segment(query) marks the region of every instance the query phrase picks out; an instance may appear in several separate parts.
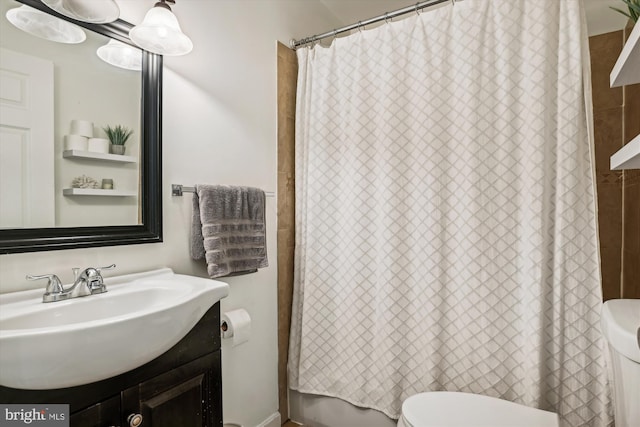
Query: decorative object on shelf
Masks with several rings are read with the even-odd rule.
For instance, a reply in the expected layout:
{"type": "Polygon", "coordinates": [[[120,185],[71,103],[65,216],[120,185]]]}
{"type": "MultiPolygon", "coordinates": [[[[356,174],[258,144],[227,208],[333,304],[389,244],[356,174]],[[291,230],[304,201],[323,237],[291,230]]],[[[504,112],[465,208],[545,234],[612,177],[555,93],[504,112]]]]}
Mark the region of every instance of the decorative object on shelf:
{"type": "Polygon", "coordinates": [[[82,176],[74,178],[71,184],[72,188],[92,189],[96,189],[100,187],[99,183],[94,179],[88,176],[82,175],[82,176]]]}
{"type": "Polygon", "coordinates": [[[55,42],[69,44],[73,44],[82,43],[86,38],[86,34],[80,27],[38,10],[25,5],[8,10],[5,17],[15,26],[31,35],[55,42]]]}
{"type": "Polygon", "coordinates": [[[88,143],[88,151],[108,154],[110,145],[109,140],[102,138],[89,138],[88,143]]]}
{"type": "Polygon", "coordinates": [[[90,1],[82,0],[41,0],[45,5],[59,13],[70,18],[80,21],[97,24],[109,23],[118,19],[120,14],[120,9],[114,0],[94,0],[90,1]]]}
{"type": "Polygon", "coordinates": [[[98,48],[96,53],[100,59],[111,65],[128,70],[141,71],[142,65],[142,54],[141,50],[127,44],[118,41],[114,39],[110,39],[108,43],[98,48]]]}
{"type": "Polygon", "coordinates": [[[89,138],[93,138],[93,123],[89,121],[83,120],[72,120],[70,127],[70,134],[75,135],[83,136],[89,138]]]}
{"type": "Polygon", "coordinates": [[[193,44],[189,37],[184,34],[181,29],[176,17],[172,12],[169,4],[175,4],[175,0],[159,0],[146,14],[142,23],[136,26],[130,30],[129,35],[133,42],[143,49],[160,55],[175,56],[185,55],[192,50],[193,44]]]}
{"type": "Polygon", "coordinates": [[[102,189],[112,189],[114,188],[112,179],[102,179],[102,189]]]}
{"type": "Polygon", "coordinates": [[[615,7],[610,8],[630,18],[633,22],[637,22],[640,16],[640,0],[619,0],[626,4],[628,8],[628,13],[620,9],[615,7]]]}
{"type": "Polygon", "coordinates": [[[117,125],[113,127],[108,125],[102,129],[106,132],[106,133],[111,143],[111,153],[123,155],[125,151],[125,147],[124,145],[133,132],[133,130],[127,128],[121,125],[117,125]]]}
{"type": "Polygon", "coordinates": [[[79,150],[86,151],[88,147],[88,138],[84,136],[79,135],[70,135],[64,135],[64,146],[65,150],[79,150]]]}

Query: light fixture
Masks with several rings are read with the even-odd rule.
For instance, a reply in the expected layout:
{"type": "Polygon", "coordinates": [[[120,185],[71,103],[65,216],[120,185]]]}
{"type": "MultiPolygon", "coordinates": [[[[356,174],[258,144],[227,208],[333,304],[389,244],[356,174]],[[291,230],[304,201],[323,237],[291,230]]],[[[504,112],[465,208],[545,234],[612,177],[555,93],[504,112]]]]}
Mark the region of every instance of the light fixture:
{"type": "Polygon", "coordinates": [[[59,13],[70,18],[84,22],[100,24],[112,22],[118,19],[120,12],[118,5],[112,0],[42,0],[45,5],[59,13]]]}
{"type": "Polygon", "coordinates": [[[107,44],[98,48],[96,53],[100,59],[114,66],[129,70],[140,71],[141,69],[142,55],[140,50],[130,45],[111,39],[107,44]]]}
{"type": "Polygon", "coordinates": [[[16,27],[32,35],[48,40],[61,43],[74,44],[83,42],[86,38],[86,34],[82,29],[75,25],[43,12],[25,5],[20,7],[11,9],[7,11],[6,18],[16,27]]]}
{"type": "Polygon", "coordinates": [[[143,49],[160,55],[177,56],[189,53],[193,47],[192,41],[181,30],[178,22],[167,3],[175,4],[175,0],[159,0],[146,14],[142,23],[130,30],[129,35],[133,42],[143,49]]]}

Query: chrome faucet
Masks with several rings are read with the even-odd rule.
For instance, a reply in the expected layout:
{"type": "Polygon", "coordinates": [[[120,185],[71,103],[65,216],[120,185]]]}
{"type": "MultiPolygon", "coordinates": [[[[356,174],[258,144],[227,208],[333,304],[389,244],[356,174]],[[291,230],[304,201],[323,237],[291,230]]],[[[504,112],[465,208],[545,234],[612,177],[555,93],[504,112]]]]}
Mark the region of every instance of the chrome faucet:
{"type": "Polygon", "coordinates": [[[65,290],[57,275],[53,274],[37,275],[27,275],[25,279],[32,280],[49,279],[43,297],[43,303],[52,302],[107,292],[107,290],[101,275],[102,270],[112,269],[117,266],[113,264],[107,267],[95,268],[90,267],[79,273],[80,268],[74,268],[74,285],[65,290]]]}

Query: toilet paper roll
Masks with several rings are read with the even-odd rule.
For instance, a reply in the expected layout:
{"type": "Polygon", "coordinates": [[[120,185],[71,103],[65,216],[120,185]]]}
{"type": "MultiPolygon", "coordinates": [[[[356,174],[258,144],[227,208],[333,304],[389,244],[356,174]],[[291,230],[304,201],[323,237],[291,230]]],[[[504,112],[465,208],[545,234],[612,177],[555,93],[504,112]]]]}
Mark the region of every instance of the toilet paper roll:
{"type": "Polygon", "coordinates": [[[77,135],[84,136],[88,138],[93,137],[93,123],[88,121],[82,120],[71,120],[70,133],[73,135],[77,135]]]}
{"type": "Polygon", "coordinates": [[[221,323],[222,339],[232,338],[232,346],[236,346],[249,340],[251,325],[251,319],[247,311],[243,309],[236,309],[222,314],[221,323]]]}
{"type": "Polygon", "coordinates": [[[88,138],[78,135],[64,135],[64,150],[79,150],[86,151],[88,147],[88,138]]]}
{"type": "Polygon", "coordinates": [[[110,141],[106,139],[102,138],[88,138],[88,151],[95,152],[104,153],[108,154],[109,152],[110,141]]]}

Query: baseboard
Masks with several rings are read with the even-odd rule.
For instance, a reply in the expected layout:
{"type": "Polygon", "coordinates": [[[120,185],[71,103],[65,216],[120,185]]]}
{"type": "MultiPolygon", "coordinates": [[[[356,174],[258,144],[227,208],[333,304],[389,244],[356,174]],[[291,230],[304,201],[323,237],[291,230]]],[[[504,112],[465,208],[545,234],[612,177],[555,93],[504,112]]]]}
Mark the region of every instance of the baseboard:
{"type": "Polygon", "coordinates": [[[281,416],[279,412],[276,412],[270,416],[262,422],[257,426],[255,427],[281,427],[281,416]]]}

